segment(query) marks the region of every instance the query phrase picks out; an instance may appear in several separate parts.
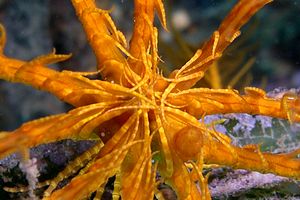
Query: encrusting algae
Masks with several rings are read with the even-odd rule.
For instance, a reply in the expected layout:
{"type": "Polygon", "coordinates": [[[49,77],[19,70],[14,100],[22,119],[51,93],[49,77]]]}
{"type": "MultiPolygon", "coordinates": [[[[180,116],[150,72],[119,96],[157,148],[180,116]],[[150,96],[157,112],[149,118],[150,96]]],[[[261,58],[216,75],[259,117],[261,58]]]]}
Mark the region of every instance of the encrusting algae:
{"type": "Polygon", "coordinates": [[[5,30],[1,25],[1,35],[0,78],[13,82],[23,83],[51,93],[76,108],[67,113],[51,116],[28,122],[12,132],[3,132],[0,139],[0,153],[2,157],[18,151],[28,160],[28,148],[42,144],[65,139],[83,140],[97,138],[98,143],[75,160],[55,178],[44,183],[49,185],[44,194],[44,199],[84,199],[96,192],[94,199],[100,199],[105,185],[109,177],[116,176],[112,196],[114,200],[120,197],[125,200],[163,198],[157,187],[162,180],[175,190],[178,199],[211,199],[207,183],[208,176],[203,176],[202,171],[204,164],[212,164],[275,174],[300,179],[300,149],[286,154],[262,153],[258,145],[248,145],[244,147],[233,146],[229,137],[208,127],[198,120],[206,115],[230,113],[242,113],[266,115],[278,118],[285,118],[292,122],[300,122],[300,101],[298,96],[289,93],[280,98],[269,98],[260,88],[245,87],[245,94],[240,94],[234,89],[191,88],[200,80],[211,63],[221,57],[223,52],[240,34],[239,28],[270,0],[240,0],[202,48],[196,51],[193,57],[179,69],[164,78],[158,67],[160,61],[157,48],[158,32],[153,22],[156,11],[164,28],[166,28],[165,12],[162,0],[135,0],[133,34],[128,47],[125,37],[116,27],[108,11],[97,8],[93,0],[71,0],[86,33],[87,38],[94,52],[98,62],[98,69],[94,72],[55,71],[45,65],[69,59],[70,55],[59,55],[54,52],[36,58],[30,61],[24,61],[4,56],[5,30]],[[58,183],[80,169],[80,171],[66,186],[55,190],[58,183]],[[100,73],[104,80],[90,80],[87,75],[100,73]],[[161,176],[161,180],[157,180],[157,174],[161,176]]]}

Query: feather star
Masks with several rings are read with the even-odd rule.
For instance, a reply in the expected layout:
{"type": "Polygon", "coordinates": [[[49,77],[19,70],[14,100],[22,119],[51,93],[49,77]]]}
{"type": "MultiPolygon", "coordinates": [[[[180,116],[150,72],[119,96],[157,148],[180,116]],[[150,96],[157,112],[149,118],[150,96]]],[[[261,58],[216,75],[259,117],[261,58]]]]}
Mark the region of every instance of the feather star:
{"type": "Polygon", "coordinates": [[[193,87],[203,76],[208,67],[221,56],[226,47],[240,35],[239,29],[259,10],[271,0],[240,0],[202,48],[196,51],[192,58],[178,70],[174,70],[168,77],[164,77],[158,69],[159,59],[157,46],[158,34],[157,28],[153,24],[155,12],[157,13],[162,25],[166,30],[166,20],[164,7],[161,0],[135,0],[133,35],[128,46],[124,35],[116,27],[108,11],[97,8],[93,0],[72,0],[77,15],[82,24],[89,42],[97,59],[98,71],[91,73],[64,71],[59,72],[49,68],[45,65],[69,59],[70,55],[60,55],[52,53],[38,57],[29,62],[7,57],[3,53],[6,38],[5,29],[1,25],[0,52],[0,79],[27,84],[35,88],[49,92],[76,108],[66,113],[47,117],[28,122],[12,132],[3,132],[0,139],[0,155],[3,157],[15,152],[22,152],[25,158],[29,148],[38,145],[65,139],[84,140],[96,137],[98,141],[96,145],[77,158],[55,178],[46,183],[49,187],[44,194],[44,199],[84,199],[96,191],[95,199],[100,199],[104,187],[109,177],[116,176],[112,196],[114,200],[120,197],[125,200],[163,198],[156,186],[158,185],[157,174],[161,176],[163,181],[171,186],[179,199],[210,199],[207,181],[208,176],[202,174],[203,164],[210,164],[257,171],[264,173],[272,173],[287,177],[300,178],[300,170],[299,149],[286,154],[275,154],[261,152],[258,145],[250,145],[239,147],[232,145],[229,137],[205,125],[198,120],[205,115],[231,113],[242,113],[266,115],[278,118],[285,118],[293,122],[300,122],[300,100],[295,94],[286,94],[281,98],[269,98],[262,89],[247,86],[243,95],[233,89],[214,89],[193,87]],[[65,186],[56,190],[57,183],[81,168],[83,169],[65,186]],[[104,80],[90,80],[87,75],[100,73],[104,80]]]}

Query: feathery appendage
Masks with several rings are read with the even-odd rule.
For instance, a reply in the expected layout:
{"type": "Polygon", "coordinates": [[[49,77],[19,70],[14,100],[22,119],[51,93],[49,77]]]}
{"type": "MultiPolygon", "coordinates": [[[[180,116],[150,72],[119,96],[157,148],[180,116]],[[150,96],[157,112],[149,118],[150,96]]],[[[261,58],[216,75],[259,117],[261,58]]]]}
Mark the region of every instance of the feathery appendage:
{"type": "Polygon", "coordinates": [[[45,66],[67,59],[71,55],[58,55],[54,52],[34,59],[28,62],[4,56],[5,34],[4,29],[1,25],[0,78],[10,81],[24,83],[53,94],[62,100],[76,107],[67,113],[43,118],[26,123],[10,133],[5,133],[0,139],[0,155],[3,157],[15,152],[21,152],[26,160],[28,148],[42,144],[65,139],[85,140],[97,138],[100,146],[93,147],[73,162],[51,182],[44,195],[44,199],[84,199],[96,191],[96,198],[100,197],[109,177],[116,175],[115,188],[113,198],[118,199],[120,195],[124,199],[152,199],[154,195],[158,196],[156,174],[160,174],[165,182],[171,185],[180,199],[211,199],[207,183],[208,176],[201,175],[204,164],[215,164],[264,172],[269,172],[280,175],[300,179],[300,170],[299,149],[287,154],[279,154],[263,153],[257,145],[238,147],[232,145],[229,137],[208,127],[198,120],[205,115],[232,113],[258,114],[287,119],[293,122],[300,122],[300,101],[298,96],[287,93],[281,98],[269,98],[262,89],[250,87],[245,88],[245,94],[239,94],[236,90],[228,89],[190,88],[200,80],[211,63],[221,57],[224,50],[240,33],[239,29],[261,8],[271,1],[267,0],[239,1],[207,43],[181,68],[172,72],[169,77],[163,77],[158,70],[159,57],[157,51],[157,29],[153,25],[154,15],[156,10],[164,27],[166,27],[164,8],[161,0],[135,0],[133,35],[128,47],[124,36],[115,26],[107,11],[97,8],[93,0],[71,0],[98,61],[98,71],[105,80],[92,80],[86,77],[87,73],[65,71],[59,72],[45,66]],[[54,191],[59,181],[84,167],[67,185],[54,191]]]}

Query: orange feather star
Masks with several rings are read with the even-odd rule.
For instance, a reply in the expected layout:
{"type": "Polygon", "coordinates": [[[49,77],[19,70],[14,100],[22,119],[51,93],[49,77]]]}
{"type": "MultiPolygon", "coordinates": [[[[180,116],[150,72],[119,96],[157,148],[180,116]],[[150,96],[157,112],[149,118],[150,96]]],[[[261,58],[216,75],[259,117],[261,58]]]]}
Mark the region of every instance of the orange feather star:
{"type": "Polygon", "coordinates": [[[4,133],[0,140],[0,155],[3,157],[15,152],[19,152],[34,146],[64,139],[88,139],[97,135],[99,143],[80,156],[54,179],[48,183],[49,187],[44,194],[44,199],[82,199],[97,191],[95,199],[99,198],[109,177],[116,175],[115,187],[112,197],[117,200],[121,194],[122,199],[152,199],[155,194],[159,197],[157,186],[156,173],[159,172],[165,182],[171,185],[179,199],[210,199],[207,183],[207,178],[202,175],[203,164],[215,164],[277,174],[282,176],[300,178],[300,161],[297,157],[299,150],[285,154],[262,153],[258,147],[237,147],[232,145],[229,137],[208,128],[198,120],[201,116],[213,114],[234,113],[258,114],[281,118],[286,118],[294,122],[300,122],[299,107],[299,97],[287,94],[281,99],[268,98],[263,90],[247,86],[243,95],[232,89],[191,88],[200,80],[211,63],[221,57],[224,50],[240,33],[239,29],[253,15],[271,0],[240,0],[225,19],[219,28],[204,45],[184,66],[174,71],[166,78],[161,75],[158,68],[159,58],[157,52],[157,28],[153,26],[155,11],[166,29],[165,11],[161,0],[135,0],[133,35],[128,46],[125,37],[116,27],[108,11],[97,8],[93,0],[71,0],[86,33],[89,42],[93,49],[98,62],[98,71],[105,80],[91,80],[86,77],[89,73],[65,71],[60,72],[50,69],[46,65],[68,59],[71,55],[58,55],[54,52],[34,59],[28,62],[4,56],[5,34],[4,28],[1,26],[0,78],[10,81],[24,83],[53,94],[62,100],[76,107],[67,113],[43,118],[26,123],[10,133],[4,133]],[[62,188],[55,190],[57,183],[72,173],[72,169],[78,169],[84,165],[78,175],[62,188]],[[109,130],[112,134],[102,134],[109,130]]]}

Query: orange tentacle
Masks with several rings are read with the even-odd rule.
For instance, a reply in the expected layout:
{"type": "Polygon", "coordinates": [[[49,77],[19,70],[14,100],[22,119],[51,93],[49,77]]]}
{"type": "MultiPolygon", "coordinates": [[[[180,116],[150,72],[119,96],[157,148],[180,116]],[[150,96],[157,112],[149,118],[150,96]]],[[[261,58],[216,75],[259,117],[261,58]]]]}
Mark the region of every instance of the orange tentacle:
{"type": "Polygon", "coordinates": [[[291,157],[290,154],[279,154],[275,155],[270,153],[261,153],[259,149],[244,148],[236,147],[232,146],[231,148],[235,153],[238,159],[235,158],[235,157],[229,149],[223,145],[215,141],[214,140],[210,147],[204,145],[204,162],[207,164],[215,164],[231,166],[238,169],[245,169],[262,172],[272,173],[282,176],[290,177],[300,179],[300,162],[299,158],[291,157]]]}
{"type": "MultiPolygon", "coordinates": [[[[208,42],[206,42],[202,48],[201,47],[202,52],[200,56],[187,67],[182,72],[181,70],[179,75],[177,70],[170,74],[174,74],[177,76],[182,75],[186,75],[202,71],[204,72],[212,63],[212,62],[220,57],[229,44],[231,44],[235,38],[239,36],[240,32],[239,30],[256,12],[260,10],[263,6],[272,1],[273,0],[254,0],[250,1],[246,0],[240,0],[235,6],[223,21],[218,30],[214,32],[214,33],[208,42]],[[192,70],[188,70],[206,60],[211,57],[208,62],[204,63],[192,70]]],[[[195,85],[200,78],[196,78],[194,79],[177,85],[177,90],[182,90],[190,88],[195,85]]]]}
{"type": "Polygon", "coordinates": [[[116,84],[120,82],[123,71],[124,65],[128,63],[125,58],[122,54],[119,48],[116,44],[119,43],[122,47],[123,39],[119,37],[119,41],[114,40],[113,37],[117,37],[116,28],[109,16],[107,11],[102,10],[97,8],[94,0],[72,0],[73,5],[76,11],[78,17],[82,24],[87,36],[87,38],[93,50],[97,59],[98,64],[98,68],[103,76],[108,80],[113,80],[116,84]],[[106,61],[106,65],[109,65],[108,60],[115,60],[120,63],[120,65],[108,66],[103,65],[106,61]]]}
{"type": "Polygon", "coordinates": [[[183,91],[183,92],[169,94],[168,102],[178,106],[182,105],[184,110],[199,119],[203,114],[207,115],[214,114],[239,113],[257,114],[271,116],[271,117],[288,119],[293,122],[300,122],[300,101],[296,94],[287,94],[280,98],[272,98],[267,96],[263,90],[251,87],[247,87],[245,90],[245,95],[240,95],[236,90],[226,89],[219,89],[197,88],[183,91]]]}

